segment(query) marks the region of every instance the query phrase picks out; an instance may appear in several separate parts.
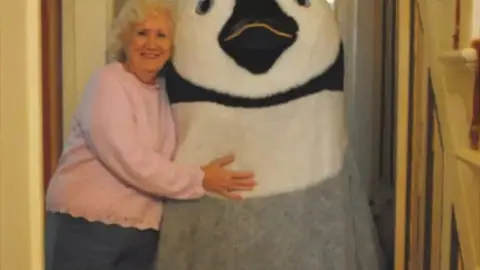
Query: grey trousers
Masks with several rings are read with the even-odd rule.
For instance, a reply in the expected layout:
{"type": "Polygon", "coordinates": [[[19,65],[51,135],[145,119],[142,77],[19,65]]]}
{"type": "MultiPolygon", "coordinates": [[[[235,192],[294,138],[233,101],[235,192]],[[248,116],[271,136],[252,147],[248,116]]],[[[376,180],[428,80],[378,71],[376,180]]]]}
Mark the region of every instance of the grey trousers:
{"type": "Polygon", "coordinates": [[[142,231],[132,228],[125,228],[115,225],[108,225],[98,222],[90,222],[81,218],[75,218],[66,214],[53,214],[49,213],[47,216],[47,253],[46,270],[151,270],[157,249],[158,239],[158,232],[154,230],[146,230],[142,231]]]}

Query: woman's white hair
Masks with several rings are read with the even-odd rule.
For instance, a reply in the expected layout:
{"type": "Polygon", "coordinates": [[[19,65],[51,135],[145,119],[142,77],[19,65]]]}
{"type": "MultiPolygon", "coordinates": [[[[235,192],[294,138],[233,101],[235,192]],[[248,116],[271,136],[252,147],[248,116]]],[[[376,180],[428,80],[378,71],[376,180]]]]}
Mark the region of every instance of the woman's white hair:
{"type": "MultiPolygon", "coordinates": [[[[163,11],[171,12],[172,4],[172,0],[127,0],[122,7],[114,21],[107,39],[107,58],[108,62],[117,61],[124,62],[126,59],[125,45],[126,39],[126,35],[130,33],[132,26],[146,19],[147,16],[154,12],[162,13],[163,11]]],[[[172,22],[171,21],[173,27],[173,20],[172,22]]]]}

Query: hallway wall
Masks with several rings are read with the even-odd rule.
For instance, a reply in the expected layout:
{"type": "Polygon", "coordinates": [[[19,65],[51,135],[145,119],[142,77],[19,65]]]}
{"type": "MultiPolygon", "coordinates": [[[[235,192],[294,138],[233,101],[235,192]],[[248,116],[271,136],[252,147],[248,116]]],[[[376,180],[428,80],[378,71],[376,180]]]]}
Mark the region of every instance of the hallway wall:
{"type": "Polygon", "coordinates": [[[394,94],[394,88],[385,86],[393,86],[393,82],[383,82],[384,73],[393,72],[393,62],[382,62],[388,57],[387,52],[389,44],[382,39],[391,37],[383,32],[389,29],[388,22],[383,19],[394,20],[386,17],[393,13],[393,4],[385,6],[383,0],[364,1],[360,3],[356,0],[336,0],[335,6],[345,44],[346,54],[346,66],[345,89],[347,100],[347,114],[349,122],[349,137],[357,163],[360,180],[365,184],[365,188],[370,190],[372,206],[379,235],[379,239],[386,255],[386,259],[390,264],[393,259],[394,232],[393,171],[393,126],[393,104],[388,103],[394,94]]]}
{"type": "Polygon", "coordinates": [[[336,0],[336,7],[341,29],[346,47],[346,67],[345,90],[347,94],[347,99],[350,139],[354,149],[360,173],[366,184],[376,185],[379,180],[380,136],[382,91],[381,87],[382,63],[382,0],[365,1],[359,4],[358,0],[336,0]]]}

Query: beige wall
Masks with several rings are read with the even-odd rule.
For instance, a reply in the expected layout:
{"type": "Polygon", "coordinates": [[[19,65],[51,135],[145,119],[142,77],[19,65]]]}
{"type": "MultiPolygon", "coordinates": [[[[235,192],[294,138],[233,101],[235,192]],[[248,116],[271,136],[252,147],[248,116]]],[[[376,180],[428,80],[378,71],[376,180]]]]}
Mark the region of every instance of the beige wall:
{"type": "Polygon", "coordinates": [[[0,136],[0,270],[32,270],[43,269],[43,203],[41,137],[41,99],[39,27],[40,23],[39,0],[0,0],[0,136]]]}
{"type": "Polygon", "coordinates": [[[473,16],[472,17],[472,38],[480,38],[480,1],[478,0],[473,0],[473,5],[472,14],[477,14],[473,16]]]}
{"type": "Polygon", "coordinates": [[[114,0],[114,15],[117,15],[121,9],[124,4],[127,0],[114,0]]]}
{"type": "Polygon", "coordinates": [[[63,77],[63,120],[64,136],[68,135],[72,115],[81,97],[85,85],[94,70],[105,64],[106,56],[106,37],[112,20],[113,10],[113,0],[82,0],[80,1],[62,0],[62,23],[63,77]]]}

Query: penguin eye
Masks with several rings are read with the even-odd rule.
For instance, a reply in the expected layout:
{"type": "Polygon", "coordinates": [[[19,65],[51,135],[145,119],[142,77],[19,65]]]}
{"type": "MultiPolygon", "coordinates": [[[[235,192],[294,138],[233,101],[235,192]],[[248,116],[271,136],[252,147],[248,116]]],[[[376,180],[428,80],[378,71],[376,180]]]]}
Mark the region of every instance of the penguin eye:
{"type": "Polygon", "coordinates": [[[309,0],[295,0],[299,5],[305,7],[309,7],[311,5],[311,1],[309,0]]]}
{"type": "Polygon", "coordinates": [[[215,0],[197,0],[196,14],[203,15],[209,12],[211,9],[213,5],[213,1],[215,0]]]}

